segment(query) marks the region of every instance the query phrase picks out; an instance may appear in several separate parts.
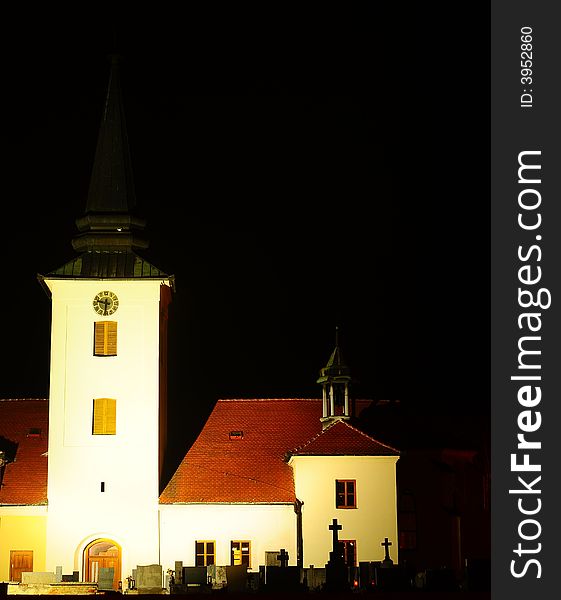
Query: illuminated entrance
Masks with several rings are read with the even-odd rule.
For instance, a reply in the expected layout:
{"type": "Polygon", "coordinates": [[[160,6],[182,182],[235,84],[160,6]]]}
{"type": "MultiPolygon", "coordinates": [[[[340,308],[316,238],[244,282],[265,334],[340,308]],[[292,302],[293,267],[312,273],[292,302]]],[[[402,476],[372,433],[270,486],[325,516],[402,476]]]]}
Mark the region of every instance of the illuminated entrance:
{"type": "Polygon", "coordinates": [[[121,579],[121,549],[119,545],[112,540],[104,539],[98,539],[88,545],[84,551],[84,581],[91,582],[98,582],[99,576],[100,568],[114,568],[113,587],[114,591],[118,589],[118,583],[121,579]]]}

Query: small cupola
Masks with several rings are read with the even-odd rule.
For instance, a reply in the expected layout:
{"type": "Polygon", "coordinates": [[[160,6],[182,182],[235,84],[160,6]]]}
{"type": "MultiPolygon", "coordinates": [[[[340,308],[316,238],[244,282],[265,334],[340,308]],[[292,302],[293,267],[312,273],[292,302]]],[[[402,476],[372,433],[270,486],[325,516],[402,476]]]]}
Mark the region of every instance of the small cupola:
{"type": "Polygon", "coordinates": [[[350,375],[350,371],[343,358],[339,344],[338,327],[336,331],[335,347],[328,361],[326,366],[320,369],[320,376],[316,381],[322,386],[323,398],[323,406],[322,421],[324,428],[333,421],[339,419],[348,420],[354,417],[354,403],[350,395],[350,386],[353,380],[350,375]]]}

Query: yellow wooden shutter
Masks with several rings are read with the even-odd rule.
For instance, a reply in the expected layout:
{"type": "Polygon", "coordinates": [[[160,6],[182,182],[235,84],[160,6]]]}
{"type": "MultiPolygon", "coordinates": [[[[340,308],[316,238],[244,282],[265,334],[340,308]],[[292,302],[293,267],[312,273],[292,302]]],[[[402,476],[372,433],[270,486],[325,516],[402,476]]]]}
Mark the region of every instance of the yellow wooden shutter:
{"type": "Polygon", "coordinates": [[[93,435],[116,435],[116,400],[109,398],[98,398],[93,400],[93,435]]]}
{"type": "Polygon", "coordinates": [[[117,355],[117,322],[113,321],[98,321],[94,323],[94,354],[97,356],[113,356],[117,355]]]}

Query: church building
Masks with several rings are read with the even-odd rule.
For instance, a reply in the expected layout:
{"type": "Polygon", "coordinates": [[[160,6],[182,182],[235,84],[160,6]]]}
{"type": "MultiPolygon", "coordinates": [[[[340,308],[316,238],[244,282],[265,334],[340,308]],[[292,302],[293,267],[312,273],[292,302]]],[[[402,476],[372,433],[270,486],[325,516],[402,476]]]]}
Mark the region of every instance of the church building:
{"type": "Polygon", "coordinates": [[[318,379],[318,399],[218,399],[203,429],[169,480],[163,482],[163,463],[167,440],[167,345],[168,307],[174,295],[174,277],[143,258],[145,221],[135,214],[136,204],[119,77],[119,61],[113,58],[85,211],[76,221],[78,232],[72,241],[76,257],[38,278],[52,303],[49,399],[0,399],[0,581],[21,581],[22,571],[78,572],[79,581],[97,581],[100,567],[114,567],[114,589],[139,565],[157,564],[172,570],[176,560],[192,566],[241,564],[256,572],[270,553],[288,552],[290,565],[324,567],[333,544],[329,526],[336,520],[346,564],[384,560],[384,539],[394,540],[392,560],[398,563],[396,473],[398,450],[373,438],[360,428],[358,416],[371,403],[357,400],[352,395],[352,379],[338,342],[318,379]]]}

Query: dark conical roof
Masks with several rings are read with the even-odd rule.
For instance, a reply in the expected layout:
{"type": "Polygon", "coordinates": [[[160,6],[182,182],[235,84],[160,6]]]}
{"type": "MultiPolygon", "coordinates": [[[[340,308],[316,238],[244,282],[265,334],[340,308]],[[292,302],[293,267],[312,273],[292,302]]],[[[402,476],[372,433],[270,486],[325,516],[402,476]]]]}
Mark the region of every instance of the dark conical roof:
{"type": "Polygon", "coordinates": [[[344,359],[339,345],[338,334],[338,327],[336,333],[336,338],[335,347],[325,367],[320,370],[320,376],[316,383],[322,383],[329,380],[337,380],[342,381],[344,380],[351,381],[350,370],[344,359]]]}
{"type": "Polygon", "coordinates": [[[109,82],[107,94],[100,126],[96,151],[86,205],[86,213],[97,212],[130,212],[136,207],[136,201],[125,117],[122,98],[119,57],[112,54],[109,82]]]}
{"type": "MultiPolygon", "coordinates": [[[[160,278],[169,276],[136,253],[136,249],[148,247],[148,242],[140,235],[146,224],[144,219],[134,214],[136,200],[120,82],[120,57],[112,54],[108,88],[101,121],[84,215],[75,221],[79,232],[72,240],[72,245],[79,255],[58,268],[48,273],[48,277],[63,278],[160,278]]],[[[41,281],[45,276],[39,275],[41,281]]]]}
{"type": "Polygon", "coordinates": [[[120,81],[120,58],[116,55],[112,55],[108,88],[102,116],[88,193],[85,212],[76,222],[80,234],[73,239],[72,244],[76,251],[129,251],[133,248],[146,248],[149,244],[137,233],[145,228],[145,220],[135,215],[136,199],[120,81]]]}

